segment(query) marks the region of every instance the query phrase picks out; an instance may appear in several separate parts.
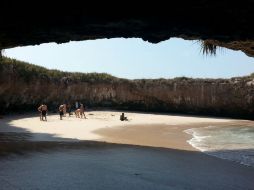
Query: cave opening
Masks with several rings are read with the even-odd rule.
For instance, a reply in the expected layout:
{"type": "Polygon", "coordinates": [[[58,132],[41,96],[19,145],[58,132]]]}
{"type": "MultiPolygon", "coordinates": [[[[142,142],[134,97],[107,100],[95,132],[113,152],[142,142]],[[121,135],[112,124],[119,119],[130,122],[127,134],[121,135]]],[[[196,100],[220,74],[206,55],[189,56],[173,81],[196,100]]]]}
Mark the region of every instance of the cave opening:
{"type": "Polygon", "coordinates": [[[100,10],[101,3],[96,2],[96,6],[83,5],[72,2],[54,5],[38,2],[28,7],[23,1],[19,4],[1,3],[0,46],[0,63],[0,183],[1,189],[129,189],[253,189],[254,185],[254,132],[254,68],[253,59],[254,53],[253,0],[230,1],[224,0],[217,1],[205,0],[182,0],[170,2],[169,6],[158,2],[152,2],[152,9],[147,8],[148,2],[139,7],[131,2],[115,4],[111,13],[106,5],[100,10]],[[48,111],[42,110],[41,104],[47,104],[48,111]],[[43,114],[48,120],[40,120],[43,114]],[[129,5],[130,9],[123,11],[129,5]],[[81,112],[87,116],[81,117],[81,112]]]}
{"type": "Polygon", "coordinates": [[[29,110],[42,102],[46,101],[55,110],[57,105],[67,101],[74,102],[78,99],[84,101],[91,107],[104,107],[118,109],[165,112],[242,117],[252,117],[254,103],[252,94],[254,65],[253,59],[242,52],[225,49],[219,49],[215,46],[196,40],[191,41],[175,38],[155,44],[150,43],[138,38],[125,39],[121,38],[93,40],[75,42],[75,41],[59,45],[54,43],[8,49],[4,50],[4,59],[8,64],[2,64],[2,85],[5,90],[1,93],[3,110],[11,111],[15,108],[22,110],[24,106],[29,110]],[[45,83],[49,89],[49,94],[41,95],[39,92],[45,83]],[[61,91],[63,96],[56,96],[61,91]]]}
{"type": "Polygon", "coordinates": [[[49,69],[54,69],[62,71],[92,73],[90,72],[105,73],[121,78],[132,79],[153,79],[160,78],[171,79],[176,77],[199,78],[227,78],[251,75],[254,70],[253,58],[246,56],[243,52],[230,50],[223,48],[217,48],[217,56],[216,54],[216,47],[213,45],[207,45],[203,42],[198,40],[192,40],[190,41],[177,38],[173,38],[156,44],[149,43],[137,38],[130,38],[128,39],[118,38],[112,39],[90,40],[87,41],[72,42],[61,44],[50,43],[34,46],[19,47],[4,50],[3,54],[8,57],[45,67],[49,69]],[[209,48],[214,47],[210,53],[209,48]]]}

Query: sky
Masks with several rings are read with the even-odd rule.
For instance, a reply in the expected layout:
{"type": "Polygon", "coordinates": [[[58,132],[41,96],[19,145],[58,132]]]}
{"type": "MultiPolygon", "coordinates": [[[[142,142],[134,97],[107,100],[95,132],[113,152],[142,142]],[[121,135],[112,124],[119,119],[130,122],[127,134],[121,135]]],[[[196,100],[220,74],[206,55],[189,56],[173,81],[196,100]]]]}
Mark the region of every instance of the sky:
{"type": "Polygon", "coordinates": [[[56,69],[64,71],[71,71],[89,73],[89,72],[108,73],[116,77],[132,79],[155,78],[166,78],[183,77],[181,76],[196,78],[226,78],[249,75],[254,72],[254,58],[249,57],[240,51],[234,51],[226,49],[218,50],[217,56],[207,56],[202,54],[200,50],[200,44],[196,41],[187,41],[175,38],[155,44],[143,41],[142,39],[134,38],[125,39],[121,38],[116,38],[112,39],[108,39],[92,40],[76,42],[72,42],[61,44],[51,43],[34,46],[19,47],[5,50],[3,55],[13,58],[24,61],[51,69],[56,69]]]}

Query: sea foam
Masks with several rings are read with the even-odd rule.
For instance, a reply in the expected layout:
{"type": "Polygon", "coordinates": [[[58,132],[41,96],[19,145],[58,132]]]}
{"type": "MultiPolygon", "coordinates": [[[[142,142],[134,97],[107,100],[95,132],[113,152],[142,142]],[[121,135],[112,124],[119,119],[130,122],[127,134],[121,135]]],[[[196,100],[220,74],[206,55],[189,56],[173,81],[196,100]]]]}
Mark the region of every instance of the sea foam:
{"type": "Polygon", "coordinates": [[[211,126],[200,128],[193,128],[184,131],[189,134],[194,138],[186,141],[195,148],[207,154],[218,157],[223,159],[227,159],[233,161],[246,165],[254,167],[254,126],[241,126],[232,125],[228,126],[211,126]]]}

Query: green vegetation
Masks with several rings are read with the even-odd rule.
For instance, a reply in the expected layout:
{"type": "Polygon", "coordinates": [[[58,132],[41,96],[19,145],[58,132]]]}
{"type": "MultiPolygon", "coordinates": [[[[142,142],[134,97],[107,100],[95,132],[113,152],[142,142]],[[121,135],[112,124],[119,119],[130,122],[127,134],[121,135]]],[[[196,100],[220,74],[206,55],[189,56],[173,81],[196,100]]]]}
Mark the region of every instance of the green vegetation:
{"type": "Polygon", "coordinates": [[[202,53],[205,55],[216,55],[216,52],[218,47],[215,45],[209,40],[202,40],[204,41],[200,41],[201,49],[202,53]]]}
{"type": "MultiPolygon", "coordinates": [[[[45,80],[54,81],[58,81],[63,80],[75,82],[87,82],[91,83],[102,82],[113,83],[113,82],[133,84],[146,85],[150,85],[155,83],[162,84],[169,84],[173,82],[200,82],[204,81],[209,82],[216,80],[217,81],[224,81],[228,79],[211,79],[207,78],[205,79],[195,78],[195,79],[182,76],[183,77],[178,77],[171,79],[166,79],[162,78],[156,79],[140,79],[130,80],[126,79],[118,78],[106,73],[95,73],[65,72],[57,70],[52,70],[39,66],[25,62],[19,61],[15,59],[11,59],[3,56],[0,60],[0,78],[9,75],[15,76],[19,80],[23,80],[27,82],[40,79],[45,80]]],[[[238,78],[247,80],[254,79],[254,73],[250,74],[252,75],[240,77],[235,77],[231,79],[234,80],[238,78]]]]}
{"type": "Polygon", "coordinates": [[[109,82],[119,80],[118,78],[114,77],[113,76],[106,73],[83,73],[75,72],[75,73],[59,71],[60,70],[50,70],[43,67],[16,60],[17,59],[11,59],[6,57],[2,57],[0,61],[0,71],[1,73],[4,69],[10,73],[15,74],[26,81],[30,81],[30,80],[42,78],[43,79],[56,80],[60,80],[67,77],[69,79],[73,81],[90,82],[109,82]]]}
{"type": "Polygon", "coordinates": [[[250,78],[254,78],[254,73],[251,73],[250,76],[250,78]]]}

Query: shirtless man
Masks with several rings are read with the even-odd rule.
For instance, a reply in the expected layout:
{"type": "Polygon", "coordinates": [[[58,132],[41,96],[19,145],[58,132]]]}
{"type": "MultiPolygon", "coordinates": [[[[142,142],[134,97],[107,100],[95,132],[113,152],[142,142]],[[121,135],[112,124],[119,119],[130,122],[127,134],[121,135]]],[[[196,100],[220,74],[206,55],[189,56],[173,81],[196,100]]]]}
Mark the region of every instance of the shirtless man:
{"type": "Polygon", "coordinates": [[[60,105],[59,108],[60,119],[61,121],[64,114],[64,105],[60,105]]]}
{"type": "Polygon", "coordinates": [[[75,112],[75,114],[76,118],[80,118],[80,109],[76,109],[75,112]]]}
{"type": "Polygon", "coordinates": [[[70,118],[71,115],[71,104],[69,102],[66,106],[67,114],[68,112],[70,118]]]}
{"type": "Polygon", "coordinates": [[[80,107],[80,115],[82,119],[84,115],[85,120],[86,118],[85,113],[85,109],[83,104],[81,104],[80,107]]]}
{"type": "Polygon", "coordinates": [[[67,105],[65,104],[62,105],[64,106],[63,111],[64,115],[63,115],[65,118],[67,110],[67,105]]]}
{"type": "Polygon", "coordinates": [[[43,104],[39,106],[38,110],[40,113],[40,120],[43,121],[44,121],[44,117],[46,122],[47,120],[47,114],[48,108],[47,110],[47,105],[43,104]]]}

